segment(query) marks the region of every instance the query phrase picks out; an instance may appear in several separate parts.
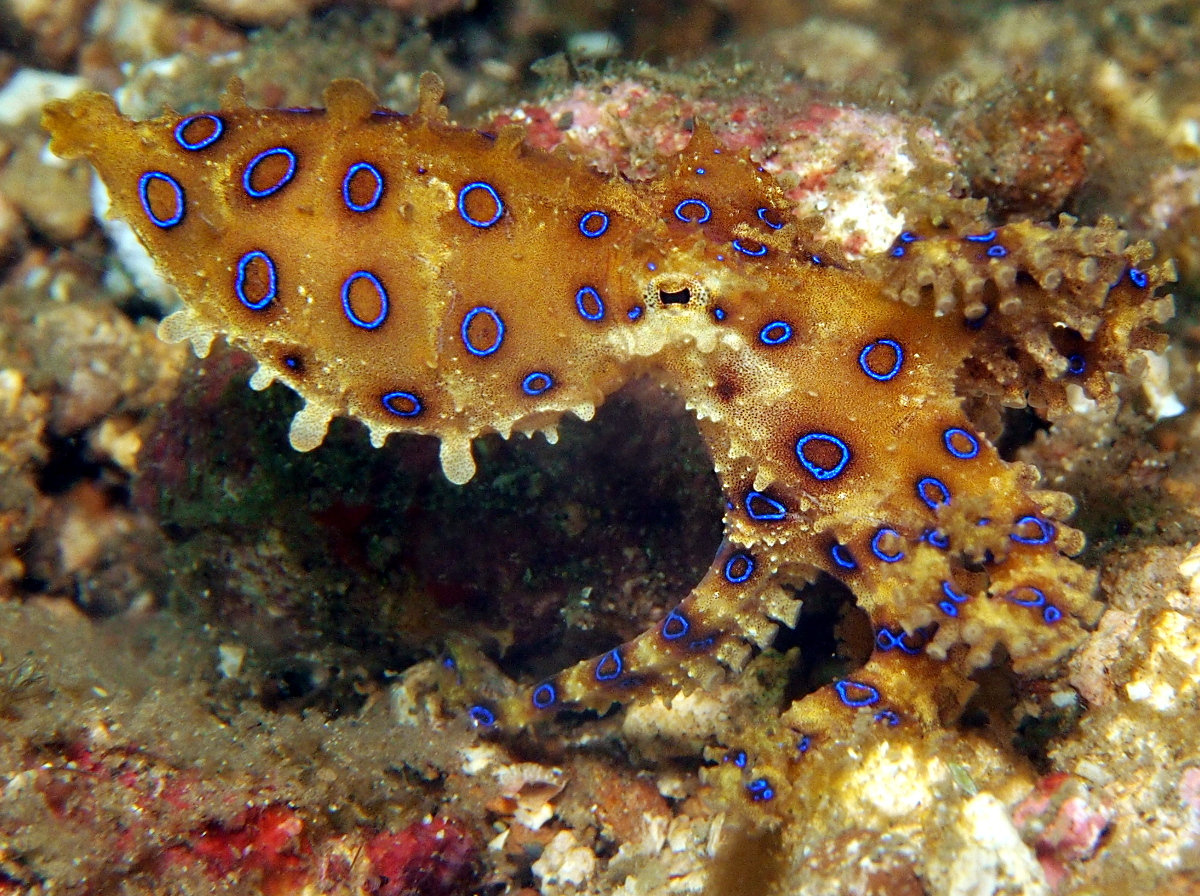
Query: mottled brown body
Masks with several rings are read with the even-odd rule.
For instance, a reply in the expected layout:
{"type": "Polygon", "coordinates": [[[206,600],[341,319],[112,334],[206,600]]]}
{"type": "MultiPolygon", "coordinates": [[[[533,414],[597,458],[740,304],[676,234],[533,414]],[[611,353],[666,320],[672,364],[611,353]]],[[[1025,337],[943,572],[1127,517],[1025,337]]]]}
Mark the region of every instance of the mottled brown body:
{"type": "Polygon", "coordinates": [[[778,622],[794,625],[800,605],[789,588],[825,572],[847,582],[881,634],[869,666],[797,704],[786,717],[797,732],[837,726],[865,707],[883,721],[929,722],[966,692],[962,677],[1004,644],[1019,670],[1042,669],[1077,643],[1098,612],[1092,573],[1073,562],[1083,537],[1062,523],[1073,508],[1068,496],[1036,489],[1037,472],[1005,461],[965,414],[956,387],[966,363],[975,382],[997,383],[1010,402],[1023,377],[1043,404],[1062,408],[1070,386],[1103,401],[1148,320],[1166,312],[1151,296],[1161,277],[1144,275],[1108,242],[1093,251],[1102,261],[1057,280],[1023,259],[1056,231],[1021,223],[989,235],[905,234],[877,278],[822,257],[792,216],[781,190],[743,155],[726,152],[702,126],[669,175],[647,184],[613,180],[524,147],[516,130],[491,137],[445,124],[438,85],[425,81],[419,111],[410,117],[375,110],[375,98],[356,82],[335,82],[326,95],[328,110],[250,110],[234,91],[218,113],[135,123],[120,116],[110,98],[92,93],[48,108],[53,151],[90,159],[110,191],[115,216],[129,222],[187,303],[161,325],[164,339],[189,339],[201,354],[219,333],[258,359],[257,389],[279,378],[306,399],[290,430],[297,450],[316,448],[335,414],[361,419],[378,445],[393,431],[437,436],[446,476],[461,484],[475,473],[470,441],[486,433],[543,432],[551,439],[564,412],[588,419],[607,395],[633,376],[650,376],[682,397],[697,418],[729,502],[725,542],[705,579],[650,632],[519,697],[481,703],[477,718],[512,725],[563,707],[605,708],[638,693],[672,693],[743,665],[753,647],[769,645],[778,622]],[[1012,294],[1022,295],[1037,326],[1060,330],[1029,349],[1014,333],[1012,294]],[[1080,331],[1050,310],[1086,295],[1097,323],[1080,331]],[[970,272],[947,286],[908,264],[912,258],[970,272]],[[995,289],[1013,271],[1011,292],[995,289]]]}

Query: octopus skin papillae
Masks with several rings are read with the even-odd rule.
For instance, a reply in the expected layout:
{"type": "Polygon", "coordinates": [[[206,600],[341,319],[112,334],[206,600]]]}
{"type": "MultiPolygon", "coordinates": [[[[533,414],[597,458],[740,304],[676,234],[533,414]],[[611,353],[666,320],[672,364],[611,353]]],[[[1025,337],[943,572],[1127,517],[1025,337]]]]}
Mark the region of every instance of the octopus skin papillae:
{"type": "Polygon", "coordinates": [[[300,452],[317,448],[336,414],[362,420],[377,447],[394,431],[436,436],[446,477],[463,484],[476,472],[470,442],[481,435],[543,432],[552,442],[564,412],[588,420],[605,397],[634,377],[650,377],[679,396],[695,417],[726,497],[724,539],[708,573],[651,631],[507,697],[482,696],[463,708],[480,726],[510,731],[565,709],[607,710],[615,703],[712,685],[798,620],[796,589],[824,573],[846,584],[875,627],[874,651],[865,666],[790,705],[779,727],[806,747],[867,715],[879,726],[934,726],[969,689],[965,678],[1003,645],[1018,673],[1043,671],[1077,644],[1099,615],[1094,573],[1074,561],[1084,537],[1063,523],[1074,509],[1069,496],[1037,488],[1036,470],[1004,459],[963,408],[962,388],[1011,404],[1026,400],[1052,418],[1077,397],[1108,403],[1135,350],[1162,346],[1147,324],[1167,319],[1172,303],[1156,293],[1170,265],[1147,266],[1148,247],[1129,247],[1110,221],[1091,228],[1021,222],[971,232],[905,231],[885,258],[856,264],[822,248],[796,219],[780,187],[743,153],[727,152],[702,123],[662,176],[644,183],[612,178],[525,146],[518,128],[491,135],[448,125],[437,78],[425,76],[418,110],[409,116],[377,108],[375,96],[355,81],[334,82],[323,109],[263,110],[247,107],[235,82],[218,111],[132,122],[102,93],[51,103],[44,119],[57,155],[90,159],[110,192],[113,215],[129,223],[186,303],[159,326],[167,341],[189,340],[202,357],[218,333],[256,358],[255,389],[282,380],[307,402],[291,423],[290,442],[300,452]]]}

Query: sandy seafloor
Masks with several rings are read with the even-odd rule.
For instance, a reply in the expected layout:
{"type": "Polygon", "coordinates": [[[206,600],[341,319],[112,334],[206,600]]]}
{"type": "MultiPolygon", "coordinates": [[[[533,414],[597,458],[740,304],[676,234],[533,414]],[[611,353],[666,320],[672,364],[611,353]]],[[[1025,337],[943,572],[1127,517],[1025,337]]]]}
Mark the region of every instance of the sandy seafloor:
{"type": "Polygon", "coordinates": [[[394,0],[328,8],[309,0],[0,0],[0,893],[663,894],[1076,894],[1200,892],[1200,506],[1197,289],[1200,285],[1200,3],[1144,0],[1017,3],[745,0],[644,2],[394,0]],[[825,236],[859,256],[883,251],[918,209],[984,199],[990,221],[1112,218],[1179,270],[1167,351],[1146,359],[1144,382],[1123,384],[1119,413],[1074,413],[1048,429],[1032,411],[1008,416],[1003,448],[1075,498],[1106,611],[1083,646],[1045,678],[1022,678],[997,654],[966,714],[932,736],[906,742],[874,727],[806,770],[805,813],[773,815],[713,784],[736,730],[862,662],[848,594],[824,581],[805,592],[802,618],[740,676],[684,699],[570,719],[517,740],[486,738],[449,704],[454,656],[486,656],[495,677],[529,683],[649,628],[700,578],[720,538],[721,493],[685,409],[645,383],[626,387],[588,424],[564,423],[561,442],[480,440],[477,477],[460,489],[442,478],[433,440],[394,438],[376,452],[357,423],[339,420],[321,449],[301,456],[286,445],[297,398],[280,385],[258,394],[244,387],[254,365],[219,344],[205,361],[154,336],[176,299],[96,213],[88,167],[53,159],[38,123],[41,102],[89,87],[114,93],[134,117],[213,107],[230,76],[243,77],[251,102],[282,107],[315,104],[331,78],[359,77],[393,108],[411,110],[422,70],[442,75],[452,118],[464,125],[521,120],[535,144],[563,142],[581,162],[636,178],[654,172],[657,152],[676,152],[685,115],[739,123],[742,143],[787,185],[800,213],[825,215],[825,236]],[[918,132],[948,181],[926,183],[898,162],[918,132]],[[799,106],[824,114],[796,124],[799,106]]]}

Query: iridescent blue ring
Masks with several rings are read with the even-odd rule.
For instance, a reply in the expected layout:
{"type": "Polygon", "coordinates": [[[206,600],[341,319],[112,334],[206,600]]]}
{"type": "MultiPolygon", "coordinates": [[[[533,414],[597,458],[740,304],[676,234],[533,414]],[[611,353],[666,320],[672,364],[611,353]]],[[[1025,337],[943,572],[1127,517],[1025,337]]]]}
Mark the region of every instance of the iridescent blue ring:
{"type": "Polygon", "coordinates": [[[610,219],[607,213],[599,210],[593,210],[584,214],[579,221],[578,226],[582,235],[588,238],[598,238],[606,232],[610,224],[610,219]]]}
{"type": "Polygon", "coordinates": [[[766,207],[761,207],[756,210],[756,214],[760,221],[773,230],[780,230],[785,224],[772,222],[766,216],[770,209],[766,207]]]}
{"type": "Polygon", "coordinates": [[[946,614],[952,617],[957,617],[959,612],[957,606],[953,603],[949,601],[940,601],[937,606],[946,614]]]}
{"type": "Polygon", "coordinates": [[[795,446],[795,452],[801,464],[812,476],[821,481],[832,480],[841,474],[847,467],[851,459],[851,453],[847,444],[839,438],[831,434],[818,432],[814,432],[805,435],[798,439],[795,446]],[[831,467],[823,467],[807,458],[803,449],[809,444],[815,442],[827,443],[836,447],[840,452],[840,458],[831,467]]]}
{"type": "Polygon", "coordinates": [[[576,293],[575,301],[578,312],[585,320],[594,321],[601,320],[605,314],[605,305],[598,291],[594,287],[587,285],[580,288],[576,293]],[[589,301],[594,304],[594,310],[589,310],[588,305],[589,301]]]}
{"type": "Polygon", "coordinates": [[[1043,620],[1048,624],[1052,624],[1062,619],[1062,611],[1053,605],[1047,604],[1043,610],[1043,620]]]}
{"type": "Polygon", "coordinates": [[[943,581],[941,587],[943,594],[954,603],[964,603],[969,600],[969,596],[956,590],[952,584],[948,581],[943,581]]]}
{"type": "Polygon", "coordinates": [[[552,706],[557,702],[558,696],[555,687],[550,682],[545,682],[540,685],[533,691],[531,700],[533,705],[536,709],[546,709],[552,706]]]}
{"type": "Polygon", "coordinates": [[[504,204],[497,190],[486,182],[476,181],[465,185],[459,192],[457,202],[457,209],[463,220],[475,227],[483,229],[489,228],[499,221],[503,215],[505,208],[504,204]],[[491,197],[495,204],[495,212],[492,217],[485,219],[472,218],[466,209],[466,201],[469,194],[476,190],[483,190],[491,197]]]}
{"type": "Polygon", "coordinates": [[[505,326],[499,314],[492,308],[485,306],[476,306],[466,313],[463,319],[460,330],[461,338],[467,350],[477,357],[486,357],[496,352],[500,347],[503,341],[505,333],[505,326]],[[483,348],[476,347],[471,340],[469,330],[473,320],[481,314],[492,320],[496,328],[496,332],[493,342],[489,345],[483,348]]]}
{"type": "Polygon", "coordinates": [[[535,371],[527,375],[523,380],[521,386],[526,395],[535,396],[540,395],[549,390],[554,384],[553,378],[547,373],[539,371],[535,371]]]}
{"type": "Polygon", "coordinates": [[[901,370],[904,358],[903,347],[896,341],[889,338],[881,338],[867,344],[860,353],[859,360],[860,367],[866,375],[880,382],[888,382],[897,376],[901,370]],[[875,349],[881,347],[891,348],[895,354],[893,366],[885,373],[878,373],[869,366],[869,356],[875,349]]]}
{"type": "Polygon", "coordinates": [[[890,727],[895,727],[900,724],[900,719],[896,712],[889,709],[885,709],[876,713],[873,721],[886,723],[890,727]]]}
{"type": "Polygon", "coordinates": [[[834,686],[839,698],[843,704],[851,708],[857,708],[869,706],[879,701],[880,693],[876,688],[870,685],[845,679],[836,682],[834,686]],[[853,694],[853,689],[857,689],[863,695],[856,698],[853,694]]]}
{"type": "Polygon", "coordinates": [[[1013,589],[1006,595],[1006,599],[1015,604],[1026,607],[1034,607],[1043,606],[1046,602],[1045,594],[1039,589],[1032,586],[1024,585],[1013,589]],[[1022,599],[1017,595],[1025,591],[1032,592],[1033,597],[1026,599],[1022,599]]]}
{"type": "Polygon", "coordinates": [[[688,224],[703,224],[708,222],[712,216],[711,208],[705,201],[695,198],[688,198],[678,203],[674,210],[675,217],[682,222],[688,224]],[[694,214],[690,214],[693,206],[699,211],[694,214]]]}
{"type": "Polygon", "coordinates": [[[188,117],[180,121],[176,127],[174,133],[175,140],[182,148],[188,151],[200,151],[212,145],[220,139],[223,134],[225,127],[223,120],[215,114],[203,113],[188,117]],[[209,135],[193,142],[189,142],[183,133],[190,125],[199,120],[206,120],[212,122],[213,130],[209,135]]]}
{"type": "Polygon", "coordinates": [[[248,195],[254,198],[262,198],[275,194],[294,178],[297,167],[297,157],[295,152],[289,148],[280,146],[269,149],[259,153],[248,163],[243,174],[243,186],[248,195]],[[260,163],[269,158],[278,155],[284,156],[288,162],[288,167],[280,179],[274,184],[262,190],[254,189],[251,182],[254,171],[260,163]]]}
{"type": "Polygon", "coordinates": [[[880,543],[885,536],[890,535],[900,539],[900,534],[896,530],[889,527],[881,527],[872,538],[870,545],[872,551],[878,559],[886,563],[894,563],[900,561],[905,557],[905,553],[902,549],[898,549],[893,553],[887,553],[880,547],[880,543]]]}
{"type": "Polygon", "coordinates": [[[971,459],[979,455],[980,447],[978,439],[971,433],[959,427],[952,427],[945,430],[943,438],[946,449],[953,456],[960,459],[971,459]],[[961,450],[955,447],[954,441],[958,438],[966,439],[969,445],[967,449],[961,450]]]}
{"type": "Polygon", "coordinates": [[[378,277],[369,271],[360,270],[354,272],[344,281],[341,291],[341,296],[344,313],[351,323],[360,328],[373,331],[383,324],[387,317],[389,309],[388,294],[378,277]],[[353,284],[359,280],[366,280],[374,287],[378,295],[380,304],[378,313],[372,320],[364,320],[356,314],[352,306],[350,292],[353,284]]]}
{"type": "Polygon", "coordinates": [[[1148,277],[1147,273],[1131,266],[1129,270],[1129,278],[1134,285],[1139,288],[1145,288],[1148,284],[1148,277]]]}
{"type": "Polygon", "coordinates": [[[982,243],[990,242],[996,238],[996,231],[994,229],[984,233],[965,235],[964,239],[971,242],[982,243]]]}
{"type": "Polygon", "coordinates": [[[603,682],[612,681],[620,676],[623,671],[623,661],[618,648],[614,648],[598,660],[594,673],[595,680],[603,682]],[[611,669],[605,670],[605,664],[611,664],[611,669]]]}
{"type": "Polygon", "coordinates": [[[240,301],[249,309],[255,311],[263,310],[277,297],[278,287],[276,268],[274,263],[268,255],[260,250],[252,250],[241,257],[236,268],[235,291],[240,301]],[[256,301],[249,300],[245,293],[245,281],[249,265],[256,260],[261,260],[265,263],[268,273],[268,287],[262,298],[256,301]]]}
{"type": "Polygon", "coordinates": [[[771,801],[774,797],[775,793],[768,780],[764,778],[759,778],[750,782],[746,785],[746,789],[750,796],[752,801],[759,802],[771,801]]]}
{"type": "Polygon", "coordinates": [[[661,627],[661,633],[663,638],[667,640],[677,640],[685,636],[688,632],[690,628],[690,624],[678,609],[672,609],[665,618],[661,627]]]}
{"type": "Polygon", "coordinates": [[[753,574],[755,567],[754,558],[743,552],[738,552],[731,556],[725,565],[723,573],[726,580],[731,584],[741,584],[749,580],[753,574]],[[737,572],[735,568],[740,562],[742,571],[737,572]]]}
{"type": "Polygon", "coordinates": [[[793,336],[793,327],[785,321],[776,320],[764,325],[760,331],[759,338],[764,345],[778,345],[786,342],[793,336]]]}
{"type": "Polygon", "coordinates": [[[944,550],[949,547],[949,537],[947,533],[936,530],[930,530],[925,537],[928,543],[939,549],[944,550]]]}
{"type": "Polygon", "coordinates": [[[642,315],[644,309],[640,306],[635,306],[627,312],[627,316],[630,321],[637,321],[642,315]]]}
{"type": "Polygon", "coordinates": [[[1068,357],[1067,362],[1067,373],[1073,375],[1082,375],[1086,370],[1086,361],[1082,355],[1076,354],[1068,357]]]}
{"type": "Polygon", "coordinates": [[[496,721],[495,712],[480,703],[471,707],[468,711],[468,716],[477,726],[484,727],[490,727],[494,725],[496,721]]]}
{"type": "Polygon", "coordinates": [[[409,418],[419,416],[423,409],[423,405],[420,400],[414,393],[406,391],[394,391],[384,394],[381,398],[381,402],[384,409],[395,416],[409,418]]]}
{"type": "Polygon", "coordinates": [[[384,179],[382,173],[373,165],[367,162],[357,162],[350,166],[344,179],[342,187],[343,197],[346,206],[352,211],[360,213],[370,211],[377,207],[382,197],[384,189],[384,179]],[[351,182],[355,175],[363,171],[369,172],[375,180],[375,189],[369,201],[357,205],[350,196],[351,182]]]}
{"type": "Polygon", "coordinates": [[[143,209],[150,221],[159,228],[168,229],[178,225],[183,219],[186,207],[184,190],[178,181],[170,175],[160,171],[147,171],[140,176],[139,183],[139,195],[143,209]],[[168,217],[161,218],[156,215],[151,206],[148,194],[150,183],[157,180],[167,183],[172,189],[175,199],[175,212],[168,217]]]}
{"type": "Polygon", "coordinates": [[[1032,545],[1040,545],[1048,543],[1053,537],[1055,532],[1053,525],[1032,515],[1027,515],[1015,521],[1014,528],[1034,524],[1038,529],[1038,535],[1034,537],[1026,537],[1015,531],[1010,536],[1012,540],[1021,544],[1032,545]]]}
{"type": "Polygon", "coordinates": [[[919,498],[931,509],[936,511],[939,506],[950,504],[951,496],[949,490],[941,481],[933,477],[924,477],[917,482],[916,489],[919,498]],[[934,495],[930,495],[929,490],[933,490],[934,495]]]}
{"type": "Polygon", "coordinates": [[[848,549],[844,545],[838,544],[834,544],[830,549],[830,555],[836,565],[843,569],[850,570],[857,569],[857,563],[848,549]]]}
{"type": "Polygon", "coordinates": [[[757,248],[752,248],[744,243],[739,239],[732,240],[732,247],[740,253],[750,257],[764,257],[768,252],[768,247],[764,244],[758,244],[757,248]]]}
{"type": "Polygon", "coordinates": [[[1008,249],[1001,245],[992,245],[986,251],[986,256],[993,258],[1002,258],[1008,256],[1008,249]]]}
{"type": "Polygon", "coordinates": [[[750,491],[746,496],[744,504],[747,514],[756,521],[777,521],[786,518],[786,507],[780,502],[760,492],[750,491]],[[755,504],[765,504],[766,508],[754,506],[755,504]]]}

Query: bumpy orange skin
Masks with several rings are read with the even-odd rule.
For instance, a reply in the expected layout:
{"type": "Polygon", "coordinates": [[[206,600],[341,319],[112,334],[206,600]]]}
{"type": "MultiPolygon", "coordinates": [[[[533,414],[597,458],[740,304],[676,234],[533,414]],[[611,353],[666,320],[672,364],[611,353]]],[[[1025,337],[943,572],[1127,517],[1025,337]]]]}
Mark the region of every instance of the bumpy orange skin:
{"type": "Polygon", "coordinates": [[[1003,643],[1019,671],[1043,669],[1075,645],[1098,613],[1093,574],[1071,560],[1083,538],[1061,522],[1073,509],[1069,497],[1036,489],[1037,472],[1005,461],[965,414],[955,384],[993,380],[1009,402],[1023,387],[1059,408],[1072,386],[1103,401],[1149,319],[1167,313],[1153,292],[1164,276],[1137,271],[1112,226],[1076,251],[1053,235],[1071,231],[1021,223],[987,235],[904,234],[892,260],[856,269],[821,253],[793,218],[781,190],[743,155],[725,151],[702,125],[667,175],[646,184],[609,179],[524,146],[516,129],[494,137],[447,125],[436,79],[425,79],[419,110],[410,117],[375,109],[375,97],[354,81],[330,86],[326,110],[270,111],[247,108],[235,87],[218,113],[135,122],[122,117],[109,97],[93,93],[50,105],[45,116],[55,153],[89,158],[110,190],[113,214],[131,225],[187,303],[161,325],[164,339],[189,339],[201,354],[219,333],[258,359],[255,388],[279,378],[307,400],[290,431],[298,451],[318,446],[333,415],[351,415],[366,424],[376,445],[394,431],[437,436],[446,476],[461,484],[475,473],[470,440],[487,433],[544,432],[550,439],[566,411],[588,420],[605,397],[633,376],[649,376],[680,395],[694,412],[728,499],[725,542],[704,580],[655,629],[526,693],[476,706],[479,721],[515,726],[564,708],[606,708],[616,701],[706,684],[770,642],[778,623],[795,624],[799,604],[788,587],[827,573],[847,583],[877,628],[876,653],[864,670],[798,702],[786,715],[794,731],[836,728],[866,710],[882,723],[931,724],[966,692],[963,676],[1003,643]],[[1080,263],[1058,278],[1040,269],[1050,244],[1080,263]],[[1047,318],[1085,294],[1093,326],[1047,318]],[[1023,304],[1037,326],[1021,328],[1009,312],[1023,304]],[[921,266],[956,272],[950,286],[921,266]]]}

